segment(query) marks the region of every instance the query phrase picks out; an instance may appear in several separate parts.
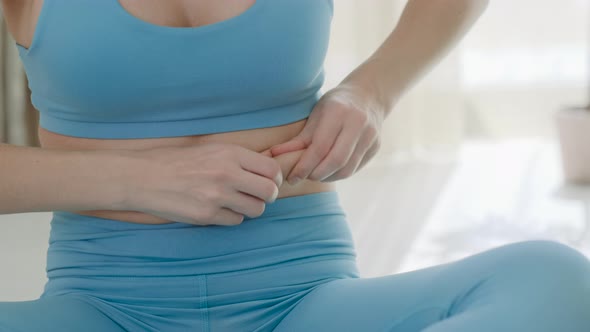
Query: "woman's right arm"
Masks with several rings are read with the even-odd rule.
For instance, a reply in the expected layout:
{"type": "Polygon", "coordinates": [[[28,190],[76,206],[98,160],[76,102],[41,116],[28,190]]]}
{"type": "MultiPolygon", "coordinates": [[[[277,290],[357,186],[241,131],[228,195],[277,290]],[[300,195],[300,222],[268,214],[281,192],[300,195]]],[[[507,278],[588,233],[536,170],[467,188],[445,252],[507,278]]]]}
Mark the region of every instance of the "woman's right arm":
{"type": "Polygon", "coordinates": [[[114,210],[124,209],[125,200],[128,196],[126,184],[126,180],[133,176],[132,171],[138,169],[139,162],[129,151],[119,150],[74,150],[19,146],[0,143],[0,214],[62,210],[66,211],[95,210],[101,209],[114,210]]]}
{"type": "Polygon", "coordinates": [[[283,178],[279,162],[270,157],[234,144],[211,143],[187,147],[164,147],[145,150],[78,150],[7,145],[0,143],[0,214],[49,211],[114,210],[137,211],[155,215],[170,220],[201,225],[235,225],[241,223],[245,216],[254,217],[261,215],[267,202],[273,202],[277,197],[283,178]]]}

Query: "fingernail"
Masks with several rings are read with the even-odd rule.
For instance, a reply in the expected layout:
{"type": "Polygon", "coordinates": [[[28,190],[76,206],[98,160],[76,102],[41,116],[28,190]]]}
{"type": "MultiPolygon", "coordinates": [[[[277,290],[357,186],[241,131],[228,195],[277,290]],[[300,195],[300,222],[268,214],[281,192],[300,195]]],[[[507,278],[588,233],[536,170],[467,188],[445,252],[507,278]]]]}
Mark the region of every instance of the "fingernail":
{"type": "Polygon", "coordinates": [[[292,178],[288,181],[290,185],[295,185],[301,181],[301,178],[297,177],[294,177],[292,178]]]}
{"type": "Polygon", "coordinates": [[[282,185],[283,179],[283,175],[280,173],[275,177],[275,181],[279,187],[282,185]]]}
{"type": "Polygon", "coordinates": [[[269,203],[271,203],[275,202],[277,197],[278,197],[279,192],[278,187],[273,194],[273,195],[269,203]]]}

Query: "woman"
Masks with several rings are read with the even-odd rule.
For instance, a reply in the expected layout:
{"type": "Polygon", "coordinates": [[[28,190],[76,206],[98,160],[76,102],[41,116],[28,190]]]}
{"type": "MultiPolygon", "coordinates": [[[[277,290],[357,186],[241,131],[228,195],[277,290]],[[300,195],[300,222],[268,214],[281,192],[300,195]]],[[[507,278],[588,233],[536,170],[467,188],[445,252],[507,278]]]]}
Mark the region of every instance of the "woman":
{"type": "Polygon", "coordinates": [[[48,281],[39,300],[0,304],[0,331],[457,331],[590,331],[590,264],[584,256],[564,245],[547,241],[531,241],[504,246],[452,263],[407,273],[376,278],[359,278],[352,238],[332,182],[352,176],[378,151],[381,124],[400,96],[464,34],[488,4],[483,0],[410,0],[396,28],[371,57],[322,97],[318,92],[324,80],[323,66],[334,3],[330,0],[157,1],[109,0],[2,0],[8,27],[14,37],[29,80],[33,103],[40,112],[40,148],[2,145],[0,212],[54,211],[47,262],[48,281]]]}

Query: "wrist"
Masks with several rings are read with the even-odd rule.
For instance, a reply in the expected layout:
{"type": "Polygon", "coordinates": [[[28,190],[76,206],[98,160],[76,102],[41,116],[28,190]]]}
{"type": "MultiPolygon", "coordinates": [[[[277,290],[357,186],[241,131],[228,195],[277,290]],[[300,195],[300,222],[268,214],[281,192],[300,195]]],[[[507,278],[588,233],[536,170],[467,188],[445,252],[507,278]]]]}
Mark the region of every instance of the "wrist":
{"type": "Polygon", "coordinates": [[[140,156],[139,151],[131,150],[100,150],[98,151],[92,151],[95,157],[93,161],[93,167],[100,169],[102,175],[97,182],[97,191],[101,193],[101,200],[103,209],[110,210],[132,210],[134,200],[140,183],[145,180],[142,175],[146,168],[145,161],[140,156]]]}
{"type": "Polygon", "coordinates": [[[382,113],[384,117],[388,115],[396,104],[401,93],[396,93],[396,88],[390,83],[386,82],[382,76],[384,70],[379,68],[377,57],[371,57],[360,65],[344,78],[340,84],[342,86],[352,88],[356,90],[366,98],[378,111],[382,113]]]}

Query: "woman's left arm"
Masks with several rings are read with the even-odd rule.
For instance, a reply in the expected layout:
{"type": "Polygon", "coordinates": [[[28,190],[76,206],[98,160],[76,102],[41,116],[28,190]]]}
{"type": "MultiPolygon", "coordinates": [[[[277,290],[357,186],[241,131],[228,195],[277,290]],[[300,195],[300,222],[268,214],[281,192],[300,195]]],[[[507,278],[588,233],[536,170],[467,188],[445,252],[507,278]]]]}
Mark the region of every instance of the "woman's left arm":
{"type": "Polygon", "coordinates": [[[273,156],[300,149],[305,149],[299,160],[287,177],[290,184],[294,178],[307,179],[329,182],[349,177],[365,165],[376,153],[380,145],[380,137],[381,124],[404,93],[458,43],[487,7],[489,0],[408,0],[398,23],[394,29],[379,48],[365,61],[342,80],[336,87],[325,93],[314,107],[302,131],[289,141],[272,147],[271,151],[273,156]]]}

